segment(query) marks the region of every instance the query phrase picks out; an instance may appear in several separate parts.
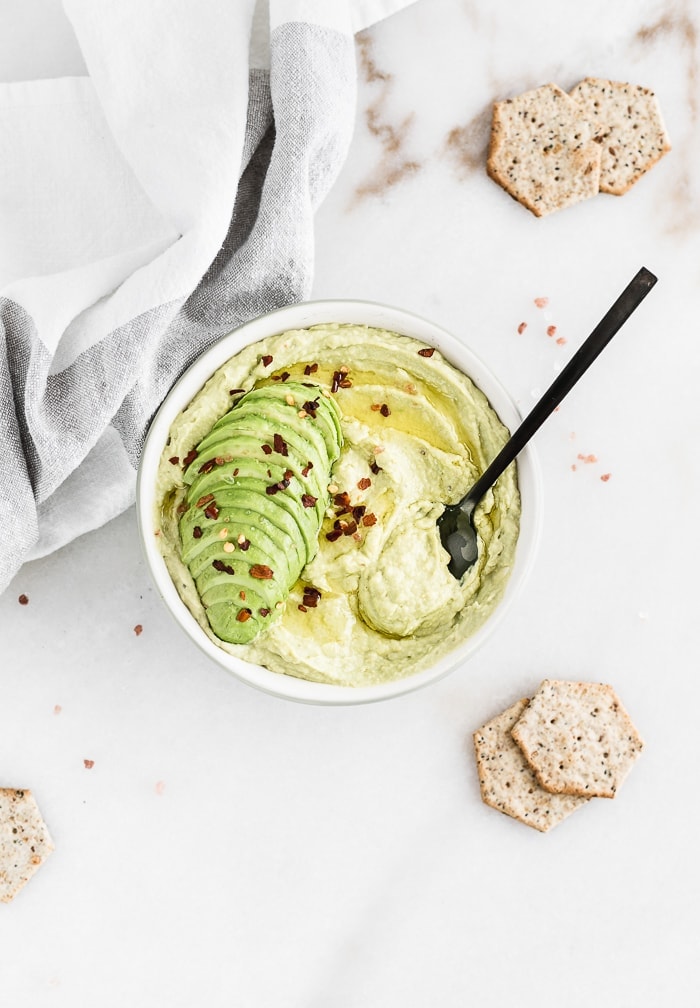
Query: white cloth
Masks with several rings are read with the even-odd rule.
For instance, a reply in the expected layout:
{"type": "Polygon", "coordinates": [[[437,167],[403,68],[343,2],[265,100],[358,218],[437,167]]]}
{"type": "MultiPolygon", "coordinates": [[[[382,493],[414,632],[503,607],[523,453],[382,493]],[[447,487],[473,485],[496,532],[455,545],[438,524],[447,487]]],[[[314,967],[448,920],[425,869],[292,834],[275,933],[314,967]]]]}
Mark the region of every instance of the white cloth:
{"type": "Polygon", "coordinates": [[[121,512],[133,499],[136,469],[147,423],[175,378],[212,340],[254,315],[309,295],[313,264],[313,213],[337,175],[350,141],[355,111],[355,59],[352,33],[406,5],[409,0],[269,0],[269,70],[251,64],[251,53],[260,48],[260,15],[254,0],[101,0],[63,0],[90,76],[0,85],[0,433],[6,456],[0,481],[1,591],[24,560],[45,554],[121,512]]]}

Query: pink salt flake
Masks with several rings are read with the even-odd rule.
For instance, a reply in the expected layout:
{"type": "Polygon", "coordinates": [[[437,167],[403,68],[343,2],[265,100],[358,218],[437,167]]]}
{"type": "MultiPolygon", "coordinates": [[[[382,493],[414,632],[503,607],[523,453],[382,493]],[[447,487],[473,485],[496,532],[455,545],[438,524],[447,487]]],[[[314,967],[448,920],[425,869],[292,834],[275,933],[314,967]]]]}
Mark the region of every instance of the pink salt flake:
{"type": "Polygon", "coordinates": [[[536,297],[534,301],[535,306],[541,309],[545,308],[549,304],[549,299],[546,297],[536,297]]]}
{"type": "Polygon", "coordinates": [[[562,337],[558,337],[555,342],[556,342],[556,344],[561,346],[565,345],[567,341],[566,338],[562,337]]]}
{"type": "Polygon", "coordinates": [[[575,472],[577,469],[577,467],[575,463],[571,465],[571,471],[575,472]]]}
{"type": "Polygon", "coordinates": [[[155,790],[156,794],[161,795],[165,792],[165,781],[160,780],[155,783],[155,790]]]}
{"type": "Polygon", "coordinates": [[[605,473],[600,476],[601,481],[606,482],[610,480],[612,474],[610,473],[605,473]]]}
{"type": "Polygon", "coordinates": [[[84,759],[83,761],[85,769],[92,769],[94,766],[94,760],[90,759],[84,759]]]}
{"type": "Polygon", "coordinates": [[[549,325],[547,328],[546,332],[548,337],[552,337],[556,335],[557,329],[556,325],[549,325]]]}
{"type": "Polygon", "coordinates": [[[522,334],[525,330],[527,327],[527,323],[523,321],[518,325],[517,330],[518,334],[522,334]]]}
{"type": "Polygon", "coordinates": [[[58,715],[61,713],[62,709],[61,705],[57,704],[54,707],[53,711],[54,715],[58,715]]]}
{"type": "Polygon", "coordinates": [[[586,454],[579,453],[577,458],[587,464],[596,463],[598,460],[596,454],[586,454]]]}

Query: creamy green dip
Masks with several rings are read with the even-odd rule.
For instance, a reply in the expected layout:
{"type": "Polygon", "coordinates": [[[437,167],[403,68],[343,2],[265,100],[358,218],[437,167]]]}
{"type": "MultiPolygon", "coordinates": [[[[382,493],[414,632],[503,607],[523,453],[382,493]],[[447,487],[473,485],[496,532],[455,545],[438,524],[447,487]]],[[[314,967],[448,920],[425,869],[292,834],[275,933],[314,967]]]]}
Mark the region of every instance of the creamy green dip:
{"type": "Polygon", "coordinates": [[[506,440],[509,434],[480,390],[436,351],[402,335],[364,326],[328,324],[281,333],[244,349],[220,368],[173,423],[157,474],[157,536],[166,564],[180,595],[207,635],[229,653],[282,674],[339,685],[366,686],[401,678],[427,667],[479,629],[501,600],[513,563],[519,527],[520,505],[515,465],[510,467],[484,499],[475,516],[479,545],[479,559],[459,583],[449,572],[435,522],[445,504],[460,500],[506,440]],[[331,474],[331,505],[320,534],[318,553],[304,569],[278,619],[247,645],[226,644],[213,635],[193,580],[181,558],[178,519],[185,493],[181,467],[169,459],[184,459],[232,405],[231,390],[250,388],[285,376],[297,381],[313,381],[334,397],[342,413],[343,448],[331,474]],[[303,606],[304,588],[311,585],[321,593],[316,607],[303,606]]]}

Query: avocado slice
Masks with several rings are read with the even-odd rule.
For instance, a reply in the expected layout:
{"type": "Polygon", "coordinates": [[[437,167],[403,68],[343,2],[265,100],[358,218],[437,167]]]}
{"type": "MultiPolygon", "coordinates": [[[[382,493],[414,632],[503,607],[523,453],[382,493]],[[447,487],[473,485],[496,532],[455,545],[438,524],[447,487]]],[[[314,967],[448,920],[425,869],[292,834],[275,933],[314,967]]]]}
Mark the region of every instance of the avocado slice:
{"type": "Polygon", "coordinates": [[[245,395],[214,426],[197,447],[197,455],[184,472],[187,507],[179,522],[183,561],[188,565],[215,636],[233,643],[247,643],[274,620],[306,563],[315,555],[326,506],[331,468],[343,444],[337,403],[322,394],[319,386],[288,382],[260,386],[245,395]],[[246,545],[240,549],[239,537],[246,545]]]}

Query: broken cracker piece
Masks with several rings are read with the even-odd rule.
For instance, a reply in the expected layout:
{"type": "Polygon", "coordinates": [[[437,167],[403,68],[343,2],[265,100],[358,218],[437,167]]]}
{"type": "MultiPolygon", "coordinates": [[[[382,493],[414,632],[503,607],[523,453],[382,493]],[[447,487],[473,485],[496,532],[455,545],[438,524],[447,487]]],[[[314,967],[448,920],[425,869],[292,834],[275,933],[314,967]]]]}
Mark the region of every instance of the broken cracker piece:
{"type": "Polygon", "coordinates": [[[511,735],[511,730],[529,704],[528,699],[521,699],[475,732],[474,739],[477,766],[482,798],[486,804],[542,832],[548,831],[586,802],[587,798],[564,795],[553,795],[542,788],[511,735]]]}
{"type": "Polygon", "coordinates": [[[487,164],[488,174],[515,199],[537,216],[543,216],[597,194],[600,180],[601,146],[592,139],[592,131],[578,103],[557,86],[550,83],[494,105],[490,146],[487,164]]]}
{"type": "Polygon", "coordinates": [[[544,680],[528,706],[513,726],[511,734],[542,787],[555,794],[613,798],[643,748],[643,741],[611,686],[597,683],[544,680]]]}
{"type": "Polygon", "coordinates": [[[638,85],[595,78],[585,78],[571,90],[570,95],[579,106],[582,113],[592,126],[594,138],[601,148],[600,191],[621,196],[672,148],[657,98],[651,90],[638,85]]]}
{"type": "Polygon", "coordinates": [[[0,788],[0,902],[9,903],[29,880],[54,849],[52,841],[31,791],[26,789],[0,788]]]}

